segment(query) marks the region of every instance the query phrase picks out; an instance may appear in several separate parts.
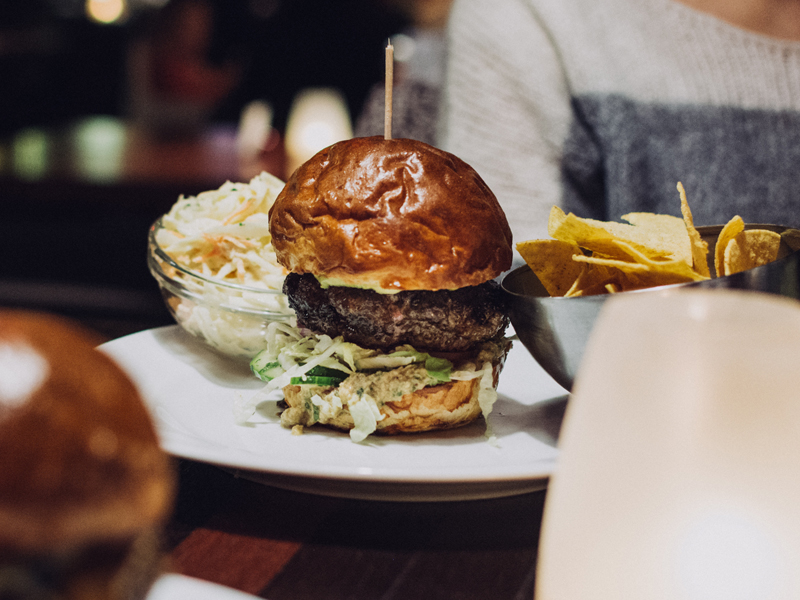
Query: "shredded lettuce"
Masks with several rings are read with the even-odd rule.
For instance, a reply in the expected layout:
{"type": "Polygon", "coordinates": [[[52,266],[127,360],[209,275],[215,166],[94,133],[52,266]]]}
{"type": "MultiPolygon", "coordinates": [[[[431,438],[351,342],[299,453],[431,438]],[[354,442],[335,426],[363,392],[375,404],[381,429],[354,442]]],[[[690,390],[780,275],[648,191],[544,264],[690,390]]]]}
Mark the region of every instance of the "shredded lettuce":
{"type": "Polygon", "coordinates": [[[491,363],[484,363],[483,372],[479,385],[478,400],[486,425],[486,436],[492,443],[496,443],[496,438],[492,430],[491,424],[489,420],[489,416],[498,397],[497,391],[494,386],[494,372],[491,363]]]}
{"type": "Polygon", "coordinates": [[[386,416],[381,414],[376,402],[371,398],[366,395],[362,395],[356,402],[347,405],[354,421],[354,428],[349,433],[352,441],[357,442],[362,442],[369,435],[376,430],[378,421],[382,420],[386,416]]]}
{"type": "Polygon", "coordinates": [[[269,324],[266,337],[267,347],[256,355],[249,363],[255,375],[268,383],[290,371],[293,377],[299,377],[317,365],[342,371],[349,374],[359,371],[390,369],[415,363],[423,363],[430,376],[440,382],[449,382],[453,366],[449,360],[435,357],[415,350],[407,344],[392,352],[384,353],[377,350],[364,348],[352,343],[345,342],[341,336],[334,338],[326,335],[304,334],[293,324],[285,322],[275,322],[269,324]]]}
{"type": "MultiPolygon", "coordinates": [[[[456,371],[451,361],[418,351],[408,345],[401,346],[390,352],[368,349],[344,341],[342,337],[312,334],[288,322],[273,322],[268,325],[266,337],[267,347],[251,360],[252,371],[267,384],[265,388],[249,400],[236,404],[235,413],[237,423],[246,424],[253,415],[258,404],[272,392],[289,384],[292,378],[302,378],[311,370],[318,366],[335,369],[351,375],[361,372],[388,370],[415,364],[425,368],[429,381],[435,384],[458,380],[480,379],[479,401],[483,414],[487,418],[497,396],[493,386],[493,370],[490,361],[479,367],[470,363],[463,365],[456,371]]],[[[343,394],[351,400],[344,400],[335,393],[313,394],[307,402],[306,409],[313,422],[330,420],[345,408],[350,412],[355,424],[350,433],[352,441],[360,442],[376,430],[378,422],[384,418],[375,399],[360,390],[358,394],[343,394]]]]}
{"type": "Polygon", "coordinates": [[[358,370],[393,368],[415,363],[424,363],[429,375],[441,383],[450,382],[450,376],[453,366],[449,360],[432,356],[418,351],[405,344],[399,349],[387,354],[378,354],[373,356],[361,358],[357,363],[358,370]]]}
{"type": "Polygon", "coordinates": [[[450,360],[429,356],[424,360],[426,370],[431,377],[443,383],[450,381],[450,375],[453,366],[450,360]]]}

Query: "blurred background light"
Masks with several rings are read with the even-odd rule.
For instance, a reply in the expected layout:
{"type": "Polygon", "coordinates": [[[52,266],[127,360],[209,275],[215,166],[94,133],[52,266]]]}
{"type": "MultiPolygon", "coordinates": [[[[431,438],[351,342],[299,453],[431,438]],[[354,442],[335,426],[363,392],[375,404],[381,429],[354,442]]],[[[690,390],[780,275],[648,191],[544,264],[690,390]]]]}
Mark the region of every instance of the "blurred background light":
{"type": "Polygon", "coordinates": [[[336,142],[351,138],[353,134],[353,128],[345,99],[338,90],[330,88],[314,88],[301,91],[293,101],[289,114],[286,131],[286,139],[287,169],[289,174],[320,150],[336,142]]]}
{"type": "Polygon", "coordinates": [[[416,42],[412,36],[402,33],[392,36],[391,41],[394,48],[394,59],[398,62],[406,62],[411,59],[415,51],[416,42]]]}
{"type": "Polygon", "coordinates": [[[272,131],[272,107],[266,102],[259,100],[254,100],[247,104],[242,111],[237,130],[237,148],[240,158],[248,160],[253,158],[266,149],[267,141],[272,131]]]}
{"type": "Polygon", "coordinates": [[[127,16],[127,4],[126,0],[86,0],[86,12],[89,17],[96,22],[106,24],[117,23],[123,21],[127,16]]]}
{"type": "Polygon", "coordinates": [[[125,129],[123,124],[118,118],[99,116],[85,119],[76,125],[74,139],[75,145],[76,167],[79,172],[92,181],[104,181],[118,177],[121,171],[126,139],[125,129]]]}
{"type": "Polygon", "coordinates": [[[14,170],[16,174],[25,179],[37,179],[43,177],[48,169],[50,142],[47,135],[41,128],[26,128],[14,136],[12,153],[14,170]]]}

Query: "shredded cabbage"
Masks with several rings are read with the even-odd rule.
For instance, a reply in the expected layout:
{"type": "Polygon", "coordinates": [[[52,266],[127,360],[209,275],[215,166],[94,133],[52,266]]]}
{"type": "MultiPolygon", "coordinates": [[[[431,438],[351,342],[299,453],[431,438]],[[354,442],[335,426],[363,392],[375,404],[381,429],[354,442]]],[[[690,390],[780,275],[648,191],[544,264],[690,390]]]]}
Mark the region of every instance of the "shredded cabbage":
{"type": "Polygon", "coordinates": [[[376,430],[378,421],[383,419],[386,416],[381,414],[376,402],[368,396],[364,395],[355,402],[348,406],[354,421],[354,428],[349,431],[351,439],[355,442],[360,442],[376,430]]]}
{"type": "MultiPolygon", "coordinates": [[[[451,362],[417,351],[407,344],[387,353],[345,342],[341,336],[333,338],[304,331],[290,323],[274,322],[269,324],[265,338],[267,346],[250,363],[255,375],[266,381],[266,387],[249,399],[243,399],[234,406],[234,414],[237,424],[245,425],[255,413],[256,407],[273,392],[289,384],[293,377],[302,377],[317,365],[342,371],[351,375],[363,370],[392,369],[414,364],[423,365],[432,384],[455,380],[480,379],[479,401],[483,414],[487,418],[497,396],[493,386],[493,370],[490,361],[479,367],[468,362],[455,371],[451,362]]],[[[315,393],[311,398],[309,406],[313,409],[313,421],[326,421],[336,416],[339,411],[347,409],[353,418],[355,427],[350,431],[351,440],[360,442],[376,430],[378,421],[385,419],[376,400],[364,392],[349,400],[341,398],[334,392],[326,394],[324,398],[315,393]]]]}
{"type": "Polygon", "coordinates": [[[179,264],[205,277],[255,288],[281,291],[286,271],[277,261],[269,232],[268,212],[284,185],[283,181],[265,172],[251,179],[250,184],[226,182],[217,190],[207,191],[191,197],[181,197],[161,221],[162,227],[157,233],[156,240],[164,251],[179,264]]]}
{"type": "Polygon", "coordinates": [[[497,391],[494,386],[494,373],[491,363],[485,363],[482,371],[483,373],[479,385],[478,402],[485,420],[486,426],[486,436],[492,444],[496,443],[496,438],[492,430],[491,424],[489,420],[489,416],[498,397],[497,391]]]}

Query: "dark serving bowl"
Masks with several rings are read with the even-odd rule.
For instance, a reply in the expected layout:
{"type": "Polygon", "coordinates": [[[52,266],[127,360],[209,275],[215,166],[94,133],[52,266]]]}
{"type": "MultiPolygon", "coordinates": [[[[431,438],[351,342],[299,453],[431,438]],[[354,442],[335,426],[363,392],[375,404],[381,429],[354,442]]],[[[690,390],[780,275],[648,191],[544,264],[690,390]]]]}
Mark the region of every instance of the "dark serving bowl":
{"type": "MultiPolygon", "coordinates": [[[[564,388],[570,389],[583,356],[584,348],[599,313],[609,294],[568,298],[550,297],[532,270],[526,265],[509,272],[502,280],[501,285],[509,300],[511,322],[518,337],[539,364],[564,388]]],[[[661,293],[678,288],[720,288],[748,290],[776,294],[800,300],[800,231],[782,226],[759,224],[747,224],[745,229],[768,229],[782,234],[781,248],[777,260],[769,264],[732,275],[696,282],[663,286],[621,293],[628,294],[644,294],[661,293]]],[[[707,226],[697,228],[708,244],[710,269],[714,273],[713,260],[716,241],[722,226],[707,226]]]]}

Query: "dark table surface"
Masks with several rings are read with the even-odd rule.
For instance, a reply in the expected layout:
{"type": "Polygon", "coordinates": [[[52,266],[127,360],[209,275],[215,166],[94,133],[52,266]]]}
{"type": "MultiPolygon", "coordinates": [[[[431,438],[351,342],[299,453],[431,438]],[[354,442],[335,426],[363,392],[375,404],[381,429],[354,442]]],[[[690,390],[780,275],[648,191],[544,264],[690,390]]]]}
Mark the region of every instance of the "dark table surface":
{"type": "Polygon", "coordinates": [[[426,502],[396,502],[335,498],[284,490],[243,479],[215,466],[181,459],[177,463],[180,486],[175,511],[166,531],[167,570],[224,585],[271,600],[452,599],[531,599],[533,594],[536,557],[545,491],[486,500],[426,502]]]}

